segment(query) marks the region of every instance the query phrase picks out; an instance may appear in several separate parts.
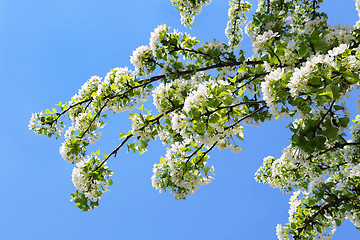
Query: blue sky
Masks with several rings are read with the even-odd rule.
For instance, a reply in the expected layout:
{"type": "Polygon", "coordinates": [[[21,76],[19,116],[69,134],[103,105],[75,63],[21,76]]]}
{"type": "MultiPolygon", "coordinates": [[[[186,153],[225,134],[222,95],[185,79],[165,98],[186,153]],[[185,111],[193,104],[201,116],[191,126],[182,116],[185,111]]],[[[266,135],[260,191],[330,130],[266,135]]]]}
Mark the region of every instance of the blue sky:
{"type": "MultiPolygon", "coordinates": [[[[16,0],[0,0],[0,37],[1,109],[0,124],[1,128],[0,149],[2,153],[0,183],[2,194],[0,233],[3,239],[110,239],[136,240],[141,239],[208,239],[249,239],[254,240],[275,239],[275,227],[277,223],[287,223],[289,197],[278,190],[254,181],[253,177],[263,158],[269,155],[279,156],[282,149],[289,144],[289,132],[284,128],[286,121],[269,122],[258,128],[247,128],[242,146],[244,150],[238,154],[214,151],[209,162],[216,168],[216,180],[209,185],[201,187],[197,193],[184,201],[175,200],[170,193],[159,194],[151,185],[152,165],[157,162],[165,150],[159,142],[153,142],[148,152],[141,156],[137,154],[126,154],[124,150],[108,163],[114,174],[114,184],[104,196],[99,208],[89,212],[83,213],[70,201],[70,194],[74,189],[71,179],[72,166],[61,159],[58,150],[62,141],[38,136],[28,130],[27,125],[32,113],[51,108],[60,101],[66,101],[77,92],[81,85],[93,75],[104,76],[110,68],[130,66],[129,57],[138,46],[148,44],[150,32],[161,23],[188,32],[202,41],[216,39],[226,41],[224,31],[227,20],[227,0],[214,0],[213,4],[203,9],[203,14],[197,17],[195,27],[191,30],[181,27],[179,14],[167,0],[16,0]]],[[[118,145],[118,133],[132,127],[126,114],[111,116],[110,121],[96,147],[101,148],[103,153],[109,152],[118,145]]],[[[331,23],[354,24],[358,18],[352,0],[337,1],[328,0],[324,7],[329,13],[331,23]]],[[[350,222],[345,222],[336,232],[334,239],[360,239],[360,234],[350,222]]],[[[249,52],[250,46],[248,40],[243,46],[249,52]]]]}

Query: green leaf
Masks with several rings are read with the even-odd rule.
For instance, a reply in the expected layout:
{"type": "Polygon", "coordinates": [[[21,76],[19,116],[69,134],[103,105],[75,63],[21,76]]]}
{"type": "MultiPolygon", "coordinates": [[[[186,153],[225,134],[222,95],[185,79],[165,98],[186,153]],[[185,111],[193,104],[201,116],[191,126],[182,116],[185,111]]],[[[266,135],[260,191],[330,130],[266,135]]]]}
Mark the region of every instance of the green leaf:
{"type": "Polygon", "coordinates": [[[114,89],[118,86],[115,84],[111,84],[110,87],[112,89],[114,89]]]}
{"type": "Polygon", "coordinates": [[[335,219],[336,225],[339,226],[341,225],[342,221],[338,219],[335,219]]]}
{"type": "Polygon", "coordinates": [[[325,92],[318,95],[322,96],[326,96],[332,99],[333,99],[334,96],[332,92],[325,92]]]}
{"type": "Polygon", "coordinates": [[[310,83],[313,85],[319,85],[321,82],[321,78],[317,76],[315,76],[310,79],[310,83]]]}
{"type": "Polygon", "coordinates": [[[71,97],[71,100],[75,103],[77,103],[79,100],[73,97],[71,97]]]}
{"type": "Polygon", "coordinates": [[[242,64],[238,70],[238,73],[241,73],[246,71],[246,67],[243,65],[242,64]]]}
{"type": "Polygon", "coordinates": [[[279,62],[277,57],[275,55],[274,57],[270,57],[269,60],[272,65],[277,65],[278,63],[279,62]]]}
{"type": "Polygon", "coordinates": [[[335,105],[332,107],[336,110],[335,111],[343,110],[344,108],[344,107],[339,105],[335,105]]]}
{"type": "Polygon", "coordinates": [[[221,117],[217,114],[215,113],[211,115],[209,119],[209,122],[212,123],[217,123],[220,118],[221,117]]]}
{"type": "Polygon", "coordinates": [[[342,117],[344,118],[339,118],[339,123],[341,127],[346,127],[350,121],[351,120],[347,117],[342,117]]]}
{"type": "Polygon", "coordinates": [[[107,181],[109,186],[110,184],[110,187],[113,183],[113,180],[111,179],[108,179],[107,181]]]}
{"type": "Polygon", "coordinates": [[[338,129],[336,127],[332,126],[331,126],[327,128],[325,132],[326,137],[331,138],[336,138],[338,134],[338,129]]]}
{"type": "Polygon", "coordinates": [[[229,77],[228,80],[231,82],[235,83],[237,80],[237,76],[236,74],[233,78],[229,77]]]}
{"type": "Polygon", "coordinates": [[[127,137],[128,134],[121,132],[120,135],[120,139],[127,137]]]}
{"type": "Polygon", "coordinates": [[[307,46],[305,44],[301,44],[298,51],[300,56],[305,57],[308,53],[309,52],[307,46]]]}
{"type": "Polygon", "coordinates": [[[343,72],[344,77],[345,75],[346,80],[350,82],[351,83],[355,83],[359,81],[359,77],[358,74],[355,74],[348,69],[345,69],[347,70],[343,72]]]}
{"type": "Polygon", "coordinates": [[[341,68],[340,61],[336,60],[337,66],[337,71],[340,71],[341,68]]]}
{"type": "Polygon", "coordinates": [[[246,104],[244,104],[242,108],[245,113],[248,114],[249,114],[249,110],[246,104]]]}
{"type": "Polygon", "coordinates": [[[208,105],[213,108],[217,108],[220,104],[220,102],[216,99],[211,99],[208,101],[208,105]]]}
{"type": "Polygon", "coordinates": [[[94,153],[98,156],[100,156],[100,149],[99,149],[94,153]]]}
{"type": "Polygon", "coordinates": [[[305,146],[309,151],[308,152],[314,151],[313,150],[314,146],[318,151],[325,149],[325,146],[326,138],[322,136],[318,136],[312,141],[314,145],[310,144],[309,144],[305,146]]]}
{"type": "Polygon", "coordinates": [[[204,167],[204,172],[207,177],[208,174],[209,169],[210,171],[210,167],[206,167],[205,169],[204,167]]]}
{"type": "Polygon", "coordinates": [[[229,95],[230,95],[230,93],[226,91],[221,92],[218,96],[229,95]]]}
{"type": "Polygon", "coordinates": [[[223,103],[227,106],[231,105],[233,101],[233,98],[229,95],[225,95],[225,97],[223,99],[223,103]]]}
{"type": "Polygon", "coordinates": [[[332,86],[331,88],[333,95],[333,97],[335,100],[339,98],[340,96],[340,90],[339,86],[335,85],[336,86],[332,86]]]}

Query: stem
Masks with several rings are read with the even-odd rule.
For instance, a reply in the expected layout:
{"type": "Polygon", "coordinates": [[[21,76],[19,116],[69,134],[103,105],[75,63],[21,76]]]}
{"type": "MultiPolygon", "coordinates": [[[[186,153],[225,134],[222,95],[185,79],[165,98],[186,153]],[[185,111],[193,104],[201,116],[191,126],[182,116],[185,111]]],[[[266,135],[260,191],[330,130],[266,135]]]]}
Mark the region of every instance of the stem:
{"type": "Polygon", "coordinates": [[[185,167],[187,164],[194,155],[201,149],[203,149],[201,148],[205,145],[203,144],[195,150],[192,154],[187,157],[187,161],[185,163],[185,167]]]}
{"type": "Polygon", "coordinates": [[[241,102],[233,105],[227,106],[221,106],[220,108],[220,106],[215,109],[216,110],[209,111],[201,115],[209,116],[214,113],[222,109],[226,109],[229,108],[231,109],[238,106],[247,104],[249,105],[253,105],[263,103],[265,103],[265,101],[244,101],[246,102],[241,102]]]}
{"type": "Polygon", "coordinates": [[[307,158],[307,160],[309,160],[315,157],[317,157],[321,155],[336,149],[346,147],[344,146],[351,145],[360,145],[360,142],[349,142],[351,143],[335,144],[335,146],[328,149],[324,150],[316,155],[317,156],[312,156],[312,155],[307,158]]]}
{"type": "Polygon", "coordinates": [[[89,98],[74,104],[74,105],[69,106],[67,109],[60,113],[56,113],[58,117],[53,121],[48,123],[47,124],[51,125],[58,121],[58,119],[72,108],[73,108],[84,103],[89,102],[86,107],[86,109],[93,100],[93,98],[89,98]]]}
{"type": "Polygon", "coordinates": [[[319,129],[319,128],[321,124],[325,119],[328,114],[330,113],[332,108],[335,103],[335,101],[334,99],[331,103],[329,108],[326,112],[322,117],[314,130],[313,137],[315,137],[317,129],[319,129]]]}
{"type": "Polygon", "coordinates": [[[115,154],[116,157],[116,155],[119,150],[133,135],[134,134],[131,134],[127,136],[118,146],[118,147],[113,150],[96,168],[95,171],[101,167],[111,156],[115,154]]]}
{"type": "Polygon", "coordinates": [[[199,162],[201,162],[202,159],[216,146],[218,142],[217,141],[205,152],[204,152],[200,159],[195,163],[195,168],[199,162]]]}
{"type": "Polygon", "coordinates": [[[255,114],[261,111],[265,108],[267,108],[267,106],[265,105],[260,108],[245,116],[239,119],[238,121],[231,125],[225,128],[225,130],[226,130],[235,126],[242,121],[249,117],[250,117],[255,114]]]}
{"type": "MultiPolygon", "coordinates": [[[[236,91],[240,89],[250,83],[255,80],[259,77],[269,74],[269,72],[265,72],[267,73],[257,74],[250,80],[249,80],[243,84],[237,87],[236,90],[236,91]]],[[[244,76],[240,79],[239,78],[240,83],[243,79],[244,80],[250,76],[244,76]]]]}
{"type": "Polygon", "coordinates": [[[80,137],[79,137],[80,139],[84,137],[91,127],[94,122],[95,122],[96,118],[98,118],[100,115],[102,111],[106,106],[107,104],[110,100],[108,98],[107,100],[104,105],[103,105],[95,116],[90,123],[86,130],[82,133],[80,137]]]}

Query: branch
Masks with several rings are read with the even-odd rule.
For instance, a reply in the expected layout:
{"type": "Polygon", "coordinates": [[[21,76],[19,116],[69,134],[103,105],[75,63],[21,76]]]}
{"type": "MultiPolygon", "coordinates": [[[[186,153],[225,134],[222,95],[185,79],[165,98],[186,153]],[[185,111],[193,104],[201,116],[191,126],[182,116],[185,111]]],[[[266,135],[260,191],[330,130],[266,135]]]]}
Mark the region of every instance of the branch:
{"type": "MultiPolygon", "coordinates": [[[[238,66],[242,64],[251,65],[261,64],[264,62],[262,61],[255,61],[247,60],[249,61],[239,62],[224,62],[210,66],[205,67],[193,70],[180,71],[176,73],[179,77],[188,74],[195,72],[200,72],[209,70],[222,67],[231,66],[238,66]]],[[[120,94],[115,94],[110,96],[106,96],[103,100],[118,98],[118,97],[122,97],[131,91],[132,91],[138,88],[144,87],[153,82],[166,78],[166,74],[163,74],[139,81],[139,85],[135,86],[130,86],[130,88],[120,94]]],[[[91,98],[89,98],[74,104],[68,107],[67,109],[60,113],[55,113],[57,114],[57,118],[53,121],[48,123],[47,124],[51,125],[58,121],[59,118],[71,109],[75,107],[84,103],[89,102],[91,103],[94,99],[92,96],[91,98]]],[[[82,138],[85,134],[84,134],[80,137],[82,138]]],[[[88,104],[86,107],[90,106],[88,104]]],[[[97,116],[100,113],[98,112],[97,116]]]]}
{"type": "Polygon", "coordinates": [[[239,14],[240,10],[237,9],[240,9],[241,0],[240,0],[237,2],[238,8],[236,9],[237,11],[236,16],[234,20],[234,23],[231,33],[234,37],[235,35],[236,32],[235,31],[237,23],[237,20],[240,19],[239,14]]]}
{"type": "MultiPolygon", "coordinates": [[[[101,163],[96,169],[100,168],[111,156],[115,154],[115,157],[120,148],[132,137],[133,137],[133,134],[130,134],[121,142],[119,146],[112,151],[101,163]]],[[[147,120],[150,122],[155,122],[160,120],[161,118],[162,117],[172,111],[182,106],[183,105],[179,105],[178,107],[171,109],[155,118],[151,120],[147,120]]],[[[142,127],[142,128],[143,129],[145,126],[142,127]]]]}
{"type": "Polygon", "coordinates": [[[74,104],[74,105],[69,106],[67,109],[60,113],[56,113],[58,117],[54,120],[51,122],[45,124],[47,124],[51,125],[58,121],[58,119],[72,108],[87,102],[89,102],[89,104],[87,104],[86,108],[88,107],[91,102],[92,102],[93,98],[92,97],[88,99],[86,99],[84,100],[74,104]]]}
{"type": "Polygon", "coordinates": [[[311,224],[314,219],[320,214],[325,211],[334,206],[339,205],[339,203],[345,200],[348,200],[349,198],[345,196],[344,197],[338,198],[338,199],[334,201],[321,206],[319,208],[315,213],[305,220],[303,226],[298,228],[297,227],[298,234],[294,236],[294,240],[300,239],[300,235],[306,228],[309,224],[311,224]]]}
{"type": "Polygon", "coordinates": [[[319,128],[321,124],[325,119],[328,114],[330,113],[332,108],[335,103],[335,101],[334,99],[331,103],[329,108],[326,112],[322,117],[314,130],[313,137],[315,137],[317,129],[319,129],[319,128]]]}
{"type": "MultiPolygon", "coordinates": [[[[243,84],[237,87],[235,91],[239,90],[240,89],[250,83],[255,80],[259,77],[261,77],[265,75],[269,74],[269,72],[267,72],[263,73],[254,75],[254,77],[250,80],[249,80],[243,84]]],[[[246,75],[248,76],[244,76],[238,80],[240,81],[240,82],[248,78],[250,76],[246,75]]]]}
{"type": "Polygon", "coordinates": [[[185,161],[185,167],[187,164],[194,155],[201,149],[203,149],[201,148],[205,145],[203,144],[195,150],[192,154],[186,157],[187,159],[186,163],[185,161]]]}
{"type": "MultiPolygon", "coordinates": [[[[168,53],[169,54],[170,54],[176,51],[185,51],[194,53],[200,55],[198,54],[206,56],[212,59],[214,58],[210,55],[206,53],[199,51],[200,50],[190,49],[183,48],[180,46],[172,46],[175,48],[168,53]]],[[[217,60],[218,60],[223,63],[225,62],[220,59],[220,56],[215,56],[217,60]]]]}
{"type": "Polygon", "coordinates": [[[267,108],[267,106],[265,105],[260,108],[245,116],[239,119],[238,121],[231,125],[225,128],[225,130],[226,130],[235,126],[242,121],[249,117],[250,117],[255,114],[261,111],[265,108],[267,108]]]}
{"type": "MultiPolygon", "coordinates": [[[[209,66],[192,70],[190,70],[180,71],[175,74],[180,77],[184,75],[196,72],[201,72],[213,69],[218,68],[229,66],[238,66],[243,64],[250,65],[263,64],[263,61],[255,61],[247,60],[249,61],[239,62],[227,62],[216,64],[209,66]]],[[[161,75],[155,76],[147,79],[141,80],[139,85],[132,87],[124,92],[118,95],[114,95],[109,98],[113,99],[112,98],[120,97],[133,90],[142,87],[144,87],[153,82],[166,78],[166,77],[165,73],[161,75]]],[[[264,74],[259,74],[260,76],[264,74]]]]}
{"type": "Polygon", "coordinates": [[[90,123],[86,130],[82,133],[80,137],[77,138],[81,138],[80,139],[84,137],[91,127],[94,122],[95,122],[96,118],[98,118],[100,115],[102,111],[106,106],[109,101],[109,99],[107,99],[107,100],[104,105],[103,105],[95,116],[90,123]]]}
{"type": "Polygon", "coordinates": [[[328,149],[324,150],[316,155],[314,157],[313,155],[309,156],[306,160],[310,160],[315,157],[317,157],[321,155],[336,149],[346,147],[344,146],[353,145],[360,145],[360,142],[348,142],[350,143],[346,143],[340,144],[336,143],[335,146],[328,149]]]}
{"type": "Polygon", "coordinates": [[[201,162],[202,159],[216,146],[218,142],[216,141],[207,151],[203,153],[200,159],[195,163],[195,168],[199,162],[201,162]]]}
{"type": "Polygon", "coordinates": [[[120,143],[118,147],[113,150],[96,168],[95,171],[101,167],[111,156],[115,154],[115,158],[116,156],[116,155],[119,150],[133,135],[134,134],[131,134],[129,135],[120,143]]]}
{"type": "Polygon", "coordinates": [[[240,102],[236,104],[228,106],[221,106],[220,108],[220,106],[215,109],[216,110],[209,111],[201,115],[202,117],[202,115],[209,116],[214,113],[222,109],[226,109],[229,108],[231,109],[238,106],[247,104],[249,105],[253,105],[263,103],[265,103],[265,101],[247,101],[243,102],[240,102]]]}

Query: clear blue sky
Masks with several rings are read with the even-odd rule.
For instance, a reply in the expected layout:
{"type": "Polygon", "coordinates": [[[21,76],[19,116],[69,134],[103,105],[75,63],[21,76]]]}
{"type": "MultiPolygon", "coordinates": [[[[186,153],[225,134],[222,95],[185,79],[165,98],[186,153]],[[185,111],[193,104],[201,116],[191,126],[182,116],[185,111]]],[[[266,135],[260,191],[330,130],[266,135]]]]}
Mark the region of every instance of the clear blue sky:
{"type": "MultiPolygon", "coordinates": [[[[53,106],[60,101],[65,101],[75,94],[83,83],[93,75],[104,76],[110,68],[130,66],[129,57],[138,46],[148,44],[150,32],[161,23],[186,31],[203,41],[215,39],[226,41],[224,33],[228,8],[226,0],[214,0],[213,4],[203,9],[203,14],[197,17],[195,28],[189,30],[180,25],[179,14],[167,0],[0,0],[0,33],[1,113],[0,124],[1,128],[0,149],[2,153],[0,183],[2,195],[0,226],[0,239],[12,240],[79,239],[93,239],[156,240],[204,239],[208,240],[231,239],[256,240],[275,239],[275,227],[277,223],[287,223],[289,197],[278,190],[254,181],[253,177],[263,158],[269,155],[279,156],[282,149],[288,145],[289,132],[284,128],[285,122],[281,121],[268,123],[258,128],[247,128],[243,146],[244,151],[235,155],[228,152],[213,152],[209,161],[216,168],[216,181],[202,188],[193,196],[184,201],[175,200],[170,193],[159,194],[151,185],[152,166],[166,150],[157,142],[153,143],[145,155],[120,153],[116,158],[109,161],[110,168],[115,172],[114,184],[104,196],[99,208],[89,212],[83,213],[70,201],[70,194],[74,189],[71,179],[72,166],[61,159],[58,150],[62,141],[38,136],[28,130],[27,125],[32,112],[37,112],[53,106]]],[[[126,114],[111,116],[111,122],[104,130],[102,139],[97,144],[105,154],[118,145],[118,133],[131,127],[126,114]]],[[[328,0],[324,7],[329,11],[330,22],[353,25],[357,19],[353,0],[328,0]]],[[[360,239],[360,234],[350,222],[345,222],[337,231],[334,239],[360,239]]],[[[248,42],[243,48],[250,50],[248,42]]]]}

